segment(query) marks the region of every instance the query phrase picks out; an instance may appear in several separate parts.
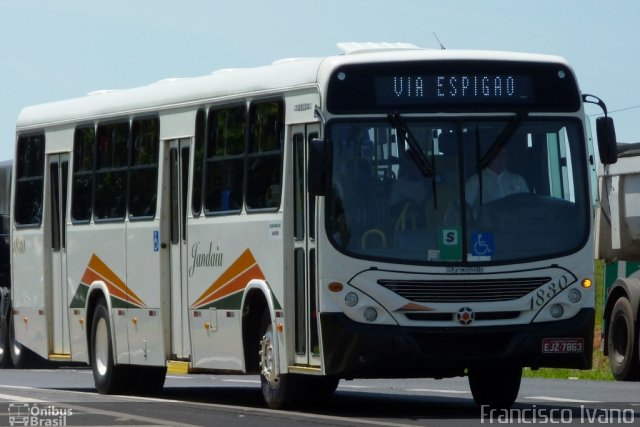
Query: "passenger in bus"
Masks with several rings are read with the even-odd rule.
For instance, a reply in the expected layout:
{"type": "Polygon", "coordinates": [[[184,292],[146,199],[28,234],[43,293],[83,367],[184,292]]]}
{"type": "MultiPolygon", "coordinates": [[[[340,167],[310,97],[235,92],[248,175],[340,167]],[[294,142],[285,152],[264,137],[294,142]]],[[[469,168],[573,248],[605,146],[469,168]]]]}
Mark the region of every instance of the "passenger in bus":
{"type": "Polygon", "coordinates": [[[431,195],[431,182],[423,176],[409,152],[402,152],[399,156],[399,165],[397,181],[393,187],[390,198],[391,214],[398,214],[404,207],[408,203],[416,207],[421,207],[425,204],[427,197],[431,195]]]}
{"type": "Polygon", "coordinates": [[[482,169],[482,180],[480,180],[478,174],[473,175],[466,183],[465,192],[465,199],[471,208],[473,213],[476,214],[480,206],[513,194],[522,193],[528,193],[529,189],[527,184],[523,177],[515,173],[511,172],[507,169],[508,161],[508,152],[504,147],[486,169],[482,169]],[[480,195],[480,185],[482,185],[482,198],[480,195]]]}

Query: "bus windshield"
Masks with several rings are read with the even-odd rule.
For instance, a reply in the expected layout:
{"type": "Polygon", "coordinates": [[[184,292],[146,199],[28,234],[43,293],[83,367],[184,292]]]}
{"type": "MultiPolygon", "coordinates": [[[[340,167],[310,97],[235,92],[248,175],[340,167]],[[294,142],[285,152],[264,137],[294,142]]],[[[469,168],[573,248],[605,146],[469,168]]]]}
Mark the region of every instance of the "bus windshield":
{"type": "Polygon", "coordinates": [[[333,155],[332,184],[326,207],[326,224],[329,237],[336,248],[353,256],[405,263],[504,263],[561,255],[579,249],[589,235],[589,195],[586,183],[586,157],[581,126],[579,120],[517,116],[445,121],[399,117],[396,113],[387,120],[331,121],[327,128],[333,155]]]}

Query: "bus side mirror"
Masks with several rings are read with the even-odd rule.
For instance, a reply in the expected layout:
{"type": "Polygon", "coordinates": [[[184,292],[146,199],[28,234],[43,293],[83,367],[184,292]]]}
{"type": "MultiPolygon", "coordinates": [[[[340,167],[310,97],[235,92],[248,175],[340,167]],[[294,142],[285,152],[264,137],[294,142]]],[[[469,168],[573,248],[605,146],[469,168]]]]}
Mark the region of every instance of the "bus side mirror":
{"type": "Polygon", "coordinates": [[[311,196],[325,196],[328,192],[330,185],[330,177],[331,169],[330,165],[329,146],[328,142],[322,139],[313,139],[309,142],[308,151],[308,162],[307,166],[308,180],[308,191],[311,196]]]}
{"type": "Polygon", "coordinates": [[[614,122],[612,118],[607,116],[596,118],[596,131],[597,135],[600,160],[603,164],[614,164],[617,160],[617,145],[614,122]]]}

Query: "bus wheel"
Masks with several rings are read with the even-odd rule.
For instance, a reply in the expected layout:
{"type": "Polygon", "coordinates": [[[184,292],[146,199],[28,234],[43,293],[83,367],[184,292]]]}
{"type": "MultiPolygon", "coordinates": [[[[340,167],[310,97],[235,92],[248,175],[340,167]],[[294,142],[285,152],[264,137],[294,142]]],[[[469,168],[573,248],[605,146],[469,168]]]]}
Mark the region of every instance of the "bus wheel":
{"type": "Polygon", "coordinates": [[[120,391],[125,383],[125,366],[115,365],[113,356],[112,337],[110,326],[108,309],[104,300],[100,300],[95,308],[91,332],[91,363],[96,389],[101,394],[112,394],[120,391]]]}
{"type": "Polygon", "coordinates": [[[268,312],[264,313],[261,330],[262,331],[259,349],[260,372],[261,386],[263,397],[270,409],[280,409],[285,407],[293,402],[297,391],[295,375],[287,374],[277,374],[277,362],[274,350],[275,341],[272,323],[268,312]]]}
{"type": "Polygon", "coordinates": [[[640,376],[640,368],[638,364],[638,343],[635,337],[637,332],[635,326],[632,306],[627,298],[621,297],[616,302],[612,310],[609,325],[607,345],[610,368],[615,379],[619,381],[628,381],[637,380],[640,376]]]}
{"type": "Polygon", "coordinates": [[[515,401],[518,395],[520,387],[522,372],[522,367],[499,367],[501,368],[483,369],[470,369],[468,375],[470,388],[475,402],[479,407],[486,406],[498,409],[506,409],[511,407],[515,401]]]}

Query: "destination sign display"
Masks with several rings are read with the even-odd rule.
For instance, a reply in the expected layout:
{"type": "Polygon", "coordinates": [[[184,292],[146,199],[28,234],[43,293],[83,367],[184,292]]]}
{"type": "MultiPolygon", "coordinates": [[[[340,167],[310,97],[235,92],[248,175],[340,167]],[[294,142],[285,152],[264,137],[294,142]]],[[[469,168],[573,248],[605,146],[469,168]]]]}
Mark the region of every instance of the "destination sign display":
{"type": "Polygon", "coordinates": [[[375,86],[376,104],[381,105],[428,104],[445,103],[449,104],[480,103],[518,103],[529,104],[535,102],[535,93],[533,89],[533,78],[529,75],[471,74],[461,75],[450,75],[446,74],[434,75],[399,75],[375,77],[375,86]]]}
{"type": "Polygon", "coordinates": [[[327,104],[329,111],[335,114],[387,113],[394,111],[417,112],[484,112],[521,110],[532,111],[578,111],[581,104],[581,97],[573,75],[567,67],[561,64],[536,62],[488,61],[423,61],[345,65],[335,70],[329,82],[327,104]]]}

